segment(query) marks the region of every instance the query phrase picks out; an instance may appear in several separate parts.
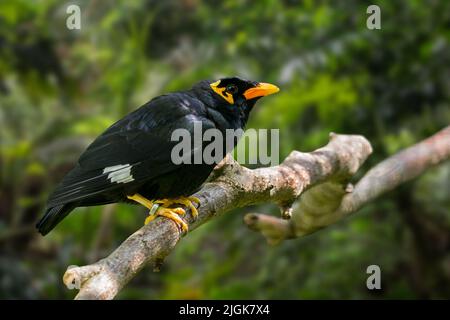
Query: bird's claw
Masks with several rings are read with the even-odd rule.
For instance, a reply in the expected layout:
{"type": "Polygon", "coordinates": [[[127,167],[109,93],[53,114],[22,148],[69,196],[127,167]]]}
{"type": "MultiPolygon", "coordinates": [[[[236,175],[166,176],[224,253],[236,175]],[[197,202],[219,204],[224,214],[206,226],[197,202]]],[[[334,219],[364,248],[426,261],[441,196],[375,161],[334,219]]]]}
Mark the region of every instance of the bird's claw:
{"type": "Polygon", "coordinates": [[[197,207],[192,203],[200,204],[200,199],[196,197],[192,196],[188,197],[182,197],[174,199],[164,199],[155,201],[155,203],[161,204],[162,206],[167,207],[173,204],[181,204],[189,208],[191,213],[192,217],[196,220],[198,216],[198,212],[197,207]]]}
{"type": "Polygon", "coordinates": [[[149,214],[146,218],[144,222],[144,225],[146,225],[152,221],[156,218],[156,215],[151,215],[149,214]]]}
{"type": "Polygon", "coordinates": [[[196,207],[193,203],[199,204],[200,200],[196,197],[182,197],[174,199],[164,199],[153,201],[151,201],[142,196],[138,194],[132,196],[128,196],[128,198],[137,202],[138,202],[149,209],[149,215],[145,218],[144,224],[146,225],[152,221],[158,216],[163,216],[175,222],[180,229],[181,229],[183,233],[187,233],[188,229],[188,225],[184,220],[179,217],[179,215],[183,215],[187,212],[182,208],[178,207],[174,208],[170,208],[171,205],[176,204],[180,204],[185,206],[190,209],[191,214],[195,221],[198,216],[198,211],[196,207]]]}
{"type": "Polygon", "coordinates": [[[154,220],[158,216],[163,216],[175,222],[177,226],[181,229],[183,233],[187,233],[188,229],[188,225],[177,215],[185,215],[185,210],[181,208],[167,208],[159,204],[163,203],[165,206],[168,203],[161,201],[155,201],[151,209],[150,209],[148,217],[145,219],[144,223],[145,225],[149,223],[154,220]]]}
{"type": "Polygon", "coordinates": [[[180,204],[182,204],[189,208],[192,216],[194,218],[194,222],[196,220],[198,216],[198,212],[197,207],[192,203],[200,204],[200,199],[199,199],[196,197],[191,196],[189,197],[177,199],[175,201],[180,204]]]}
{"type": "Polygon", "coordinates": [[[188,226],[186,222],[178,216],[180,215],[184,215],[185,214],[185,210],[181,208],[166,208],[162,207],[157,211],[157,215],[166,217],[175,222],[178,227],[184,234],[188,232],[188,226]]]}

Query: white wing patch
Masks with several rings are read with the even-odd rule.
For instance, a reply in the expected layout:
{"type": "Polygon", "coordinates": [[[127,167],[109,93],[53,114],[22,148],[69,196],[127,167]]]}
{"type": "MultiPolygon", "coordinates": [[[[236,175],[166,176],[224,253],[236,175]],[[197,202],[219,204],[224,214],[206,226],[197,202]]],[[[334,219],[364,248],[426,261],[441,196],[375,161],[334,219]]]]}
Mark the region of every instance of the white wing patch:
{"type": "Polygon", "coordinates": [[[190,103],[187,99],[183,99],[181,102],[181,104],[183,107],[188,108],[190,105],[190,103]]]}
{"type": "Polygon", "coordinates": [[[124,164],[126,165],[117,165],[109,167],[106,167],[103,171],[103,173],[109,173],[107,178],[112,182],[121,183],[127,183],[135,180],[131,174],[131,170],[132,166],[129,164],[124,164]]]}

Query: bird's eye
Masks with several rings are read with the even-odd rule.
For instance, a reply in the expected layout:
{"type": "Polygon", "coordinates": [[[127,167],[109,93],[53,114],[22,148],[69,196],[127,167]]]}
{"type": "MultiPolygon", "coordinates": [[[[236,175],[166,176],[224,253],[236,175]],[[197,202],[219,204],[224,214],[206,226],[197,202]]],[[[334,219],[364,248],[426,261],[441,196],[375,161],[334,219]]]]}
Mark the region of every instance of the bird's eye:
{"type": "Polygon", "coordinates": [[[229,94],[233,94],[237,93],[238,89],[236,85],[232,84],[228,85],[226,88],[226,92],[231,93],[229,94]]]}

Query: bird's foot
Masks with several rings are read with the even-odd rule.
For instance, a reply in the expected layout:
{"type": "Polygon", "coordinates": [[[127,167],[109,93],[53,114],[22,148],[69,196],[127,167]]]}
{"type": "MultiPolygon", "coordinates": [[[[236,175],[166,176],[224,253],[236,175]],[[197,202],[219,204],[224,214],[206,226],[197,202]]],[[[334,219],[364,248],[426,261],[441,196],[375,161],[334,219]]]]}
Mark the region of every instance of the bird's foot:
{"type": "Polygon", "coordinates": [[[188,231],[188,227],[187,223],[182,220],[179,216],[179,215],[183,215],[185,214],[185,210],[181,208],[167,208],[159,205],[155,203],[154,205],[156,208],[156,212],[152,213],[153,209],[149,212],[149,216],[145,219],[144,223],[145,225],[149,223],[154,220],[157,216],[163,216],[175,222],[178,227],[185,233],[188,231]]]}
{"type": "Polygon", "coordinates": [[[155,203],[160,204],[161,204],[165,207],[167,207],[174,204],[180,204],[185,206],[189,208],[192,216],[195,220],[198,216],[198,212],[197,207],[192,203],[200,204],[200,200],[196,197],[191,196],[189,197],[181,197],[173,199],[164,199],[155,201],[155,203]]]}
{"type": "Polygon", "coordinates": [[[188,226],[186,222],[178,216],[185,214],[185,210],[179,207],[177,208],[169,208],[174,204],[180,204],[185,206],[189,208],[194,219],[196,219],[198,215],[197,209],[193,203],[199,204],[200,200],[195,197],[181,197],[173,199],[149,200],[139,194],[136,194],[131,196],[126,196],[130,199],[139,203],[144,206],[150,210],[148,216],[144,222],[145,225],[149,223],[154,220],[158,216],[163,216],[170,219],[175,222],[180,229],[185,233],[188,231],[188,226]]]}

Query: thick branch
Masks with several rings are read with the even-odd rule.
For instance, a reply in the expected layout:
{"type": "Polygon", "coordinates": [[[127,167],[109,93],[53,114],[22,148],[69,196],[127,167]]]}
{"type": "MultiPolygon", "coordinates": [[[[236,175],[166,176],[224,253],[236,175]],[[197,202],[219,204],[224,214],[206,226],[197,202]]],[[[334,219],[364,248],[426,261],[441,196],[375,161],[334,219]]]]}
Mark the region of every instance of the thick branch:
{"type": "MultiPolygon", "coordinates": [[[[198,218],[195,222],[188,214],[185,219],[191,231],[211,218],[226,212],[234,208],[271,201],[281,205],[285,214],[289,213],[291,204],[298,198],[303,191],[312,186],[327,181],[345,181],[354,174],[372,151],[370,143],[361,136],[331,134],[330,142],[326,146],[311,153],[292,152],[280,166],[251,170],[241,166],[229,157],[214,170],[211,182],[205,184],[195,196],[201,199],[198,218]]],[[[109,256],[91,265],[81,267],[73,266],[69,267],[64,276],[64,282],[70,288],[81,288],[76,299],[112,299],[146,264],[152,264],[157,268],[180,240],[181,235],[173,222],[167,219],[158,218],[151,223],[143,227],[128,238],[109,256]]]]}
{"type": "Polygon", "coordinates": [[[344,217],[357,211],[363,206],[383,194],[395,188],[399,185],[418,176],[429,168],[450,158],[450,126],[427,139],[394,155],[380,163],[368,172],[354,187],[343,182],[328,181],[313,187],[303,194],[299,200],[293,205],[292,218],[288,221],[260,214],[250,214],[245,217],[245,221],[251,229],[261,232],[271,244],[276,244],[285,239],[304,236],[338,221],[344,217]]]}

